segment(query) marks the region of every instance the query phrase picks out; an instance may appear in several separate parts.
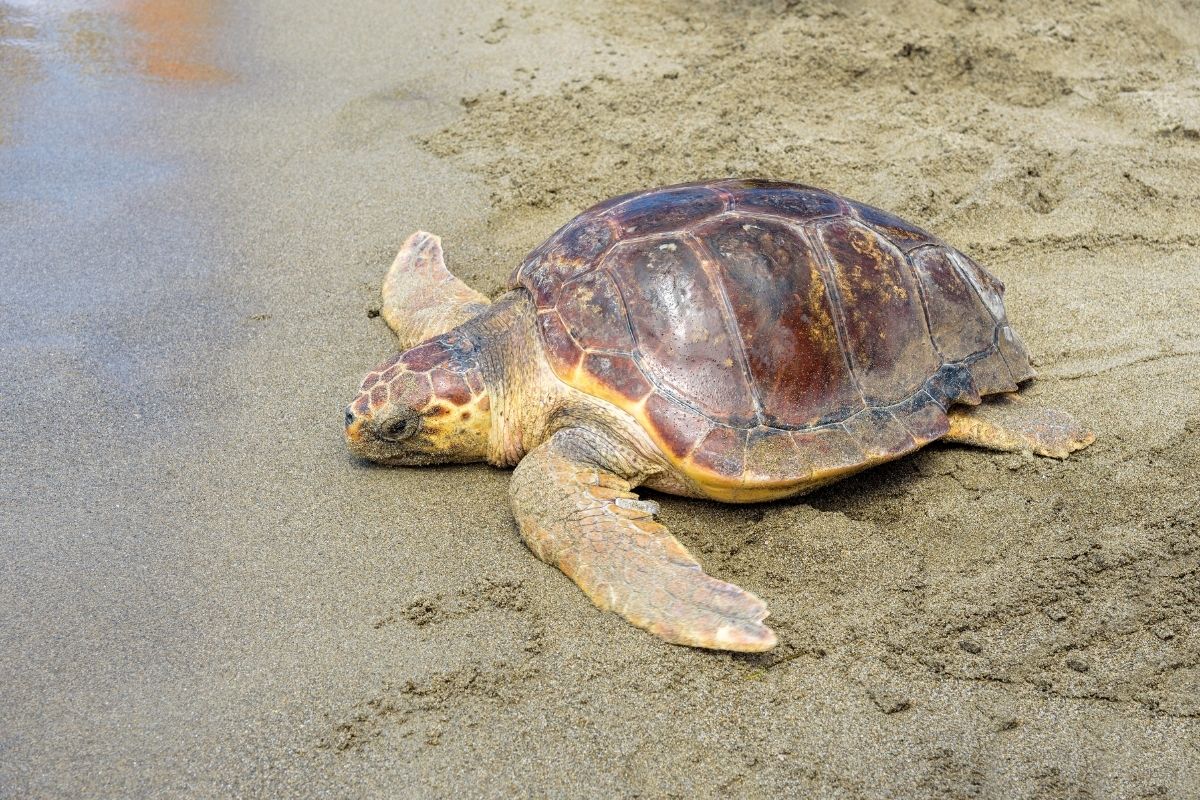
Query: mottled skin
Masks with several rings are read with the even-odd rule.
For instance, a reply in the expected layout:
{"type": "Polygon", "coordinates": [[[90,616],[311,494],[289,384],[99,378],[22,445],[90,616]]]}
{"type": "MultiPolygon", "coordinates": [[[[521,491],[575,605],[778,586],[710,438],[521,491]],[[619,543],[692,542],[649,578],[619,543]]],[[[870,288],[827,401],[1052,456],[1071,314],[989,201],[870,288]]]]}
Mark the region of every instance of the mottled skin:
{"type": "Polygon", "coordinates": [[[654,519],[658,506],[633,494],[635,486],[729,502],[754,502],[800,494],[941,439],[1004,451],[1028,451],[1061,459],[1095,439],[1064,412],[1031,408],[1011,393],[1034,375],[1025,348],[1006,320],[1002,285],[973,261],[921,229],[879,210],[812,187],[762,181],[726,181],[668,187],[609,200],[583,213],[534,251],[513,274],[510,291],[491,303],[447,271],[438,237],[418,232],[406,242],[385,280],[383,314],[404,350],[369,374],[345,416],[350,450],[374,461],[403,465],[482,461],[515,469],[510,492],[514,514],[529,549],[570,576],[596,604],[673,643],[720,649],[761,652],[776,645],[763,602],[749,592],[706,575],[690,553],[654,519]]]}

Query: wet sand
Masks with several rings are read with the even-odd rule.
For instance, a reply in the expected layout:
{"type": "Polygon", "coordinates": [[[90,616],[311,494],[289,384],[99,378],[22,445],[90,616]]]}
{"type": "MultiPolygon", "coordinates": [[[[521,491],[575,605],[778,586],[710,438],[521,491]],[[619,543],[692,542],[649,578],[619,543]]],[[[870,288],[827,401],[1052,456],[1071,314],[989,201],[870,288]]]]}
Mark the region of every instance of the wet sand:
{"type": "Polygon", "coordinates": [[[1195,3],[1050,3],[562,2],[435,4],[277,2],[0,2],[0,716],[0,797],[185,796],[443,796],[1200,797],[1200,410],[1200,10],[1195,3]],[[362,373],[391,350],[388,331],[370,312],[390,256],[414,228],[442,235],[453,270],[492,295],[524,253],[581,208],[608,195],[661,183],[734,174],[819,184],[910,217],[976,257],[1007,283],[1009,315],[1038,360],[1030,399],[1069,410],[1097,429],[1097,444],[1065,462],[937,445],[797,501],[737,508],[660,496],[663,520],[711,571],[763,596],[782,644],[764,656],[713,654],[666,645],[591,606],[571,582],[527,552],[507,511],[507,472],[483,466],[417,470],[372,468],[346,455],[338,420],[362,373]]]}

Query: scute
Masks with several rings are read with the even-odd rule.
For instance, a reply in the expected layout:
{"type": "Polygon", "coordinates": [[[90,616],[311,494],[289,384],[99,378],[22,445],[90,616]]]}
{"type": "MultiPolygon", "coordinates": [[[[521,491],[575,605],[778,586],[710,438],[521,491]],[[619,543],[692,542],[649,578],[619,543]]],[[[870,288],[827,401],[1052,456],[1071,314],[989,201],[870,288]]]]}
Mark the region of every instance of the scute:
{"type": "Polygon", "coordinates": [[[1002,284],[973,261],[916,226],[879,209],[812,187],[768,181],[728,180],[634,193],[598,204],[559,230],[513,273],[512,285],[528,289],[538,309],[538,327],[550,365],[563,381],[630,412],[662,450],[707,496],[730,501],[764,500],[793,493],[797,484],[814,487],[911,451],[947,433],[946,409],[956,403],[978,403],[983,395],[1011,390],[1033,374],[1025,348],[1006,321],[1002,284]]]}
{"type": "Polygon", "coordinates": [[[583,358],[582,367],[587,378],[596,383],[598,392],[612,396],[615,401],[623,405],[634,405],[651,393],[652,386],[639,367],[630,357],[617,354],[599,353],[588,353],[583,358]]]}
{"type": "Polygon", "coordinates": [[[661,387],[716,420],[737,426],[746,426],[756,421],[755,410],[746,377],[740,367],[740,344],[726,319],[721,289],[710,278],[690,242],[680,236],[619,245],[604,262],[604,268],[612,273],[622,290],[638,345],[639,361],[661,387]]]}
{"type": "Polygon", "coordinates": [[[861,408],[861,400],[841,349],[832,307],[821,273],[819,257],[805,238],[783,222],[733,214],[699,226],[695,234],[722,267],[717,274],[737,319],[752,380],[758,389],[764,425],[792,428],[810,426],[850,408],[861,408]]]}
{"type": "Polygon", "coordinates": [[[684,185],[641,195],[626,201],[609,211],[611,218],[625,236],[630,237],[675,231],[694,223],[697,219],[724,211],[726,199],[712,187],[701,185],[684,185]]]}
{"type": "Polygon", "coordinates": [[[997,346],[1008,368],[1010,376],[1017,384],[1034,377],[1036,373],[1030,362],[1028,352],[1023,342],[1014,330],[1006,324],[999,329],[997,336],[997,346]]]}
{"type": "Polygon", "coordinates": [[[948,255],[957,266],[961,274],[969,281],[984,303],[994,320],[1001,323],[1005,322],[1005,312],[1002,299],[1005,286],[973,261],[960,253],[952,252],[948,255]]]}
{"type": "Polygon", "coordinates": [[[804,222],[812,219],[835,216],[844,213],[846,206],[837,196],[825,191],[811,187],[772,181],[744,180],[723,182],[717,185],[731,196],[732,208],[737,211],[762,213],[783,216],[794,222],[804,222]]]}
{"type": "Polygon", "coordinates": [[[915,443],[909,431],[889,408],[868,408],[846,420],[843,424],[845,428],[857,442],[868,462],[878,462],[890,458],[893,453],[915,450],[915,443]]]}
{"type": "Polygon", "coordinates": [[[819,226],[819,237],[830,257],[835,289],[845,324],[845,348],[867,404],[874,406],[890,405],[912,395],[939,366],[940,361],[931,341],[916,283],[904,258],[886,239],[860,223],[845,218],[819,226]]]}
{"type": "Polygon", "coordinates": [[[943,408],[935,402],[931,395],[924,388],[911,397],[891,409],[894,416],[907,428],[912,439],[919,447],[945,435],[950,428],[943,408]]]}
{"type": "Polygon", "coordinates": [[[559,314],[571,335],[583,348],[629,353],[633,353],[634,343],[624,305],[617,287],[610,275],[602,270],[588,273],[573,281],[559,294],[557,305],[559,314]]]}
{"type": "Polygon", "coordinates": [[[902,250],[907,252],[920,246],[939,243],[938,239],[922,229],[886,211],[863,203],[848,201],[849,205],[858,219],[889,239],[902,250]]]}
{"type": "Polygon", "coordinates": [[[588,211],[567,224],[531,253],[509,278],[512,285],[520,285],[528,289],[539,306],[553,303],[563,284],[592,269],[596,261],[614,240],[613,230],[607,218],[597,211],[588,211]]]}
{"type": "Polygon", "coordinates": [[[954,265],[950,253],[944,248],[926,248],[914,254],[911,260],[920,283],[923,296],[927,307],[932,337],[943,358],[949,361],[958,361],[992,346],[995,336],[995,322],[979,295],[954,265]]]}
{"type": "Polygon", "coordinates": [[[869,464],[859,440],[848,431],[843,423],[835,423],[810,429],[794,431],[790,435],[798,453],[803,453],[804,467],[810,479],[834,478],[841,477],[869,464]]]}
{"type": "Polygon", "coordinates": [[[691,460],[695,466],[724,478],[735,481],[741,478],[744,468],[748,430],[718,425],[713,427],[692,453],[691,460]]]}
{"type": "Polygon", "coordinates": [[[565,380],[569,380],[583,356],[583,351],[573,338],[556,310],[552,308],[538,312],[538,327],[547,357],[556,373],[565,380]]]}
{"type": "Polygon", "coordinates": [[[697,410],[676,400],[667,397],[656,391],[647,398],[644,405],[645,421],[651,425],[665,453],[677,461],[682,461],[692,450],[698,441],[702,439],[713,425],[710,419],[697,410]]]}

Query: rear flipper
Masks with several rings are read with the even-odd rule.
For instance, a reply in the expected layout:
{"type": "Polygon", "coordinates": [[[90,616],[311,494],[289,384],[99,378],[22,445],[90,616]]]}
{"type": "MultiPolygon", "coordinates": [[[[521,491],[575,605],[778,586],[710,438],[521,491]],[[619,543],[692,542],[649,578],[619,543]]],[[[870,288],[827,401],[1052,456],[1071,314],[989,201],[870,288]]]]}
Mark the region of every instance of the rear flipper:
{"type": "Polygon", "coordinates": [[[1015,394],[993,396],[976,407],[960,406],[948,410],[950,430],[943,438],[947,441],[1007,452],[1031,451],[1036,454],[1064,460],[1073,452],[1088,446],[1095,440],[1095,435],[1065,412],[1031,406],[1015,394]]]}

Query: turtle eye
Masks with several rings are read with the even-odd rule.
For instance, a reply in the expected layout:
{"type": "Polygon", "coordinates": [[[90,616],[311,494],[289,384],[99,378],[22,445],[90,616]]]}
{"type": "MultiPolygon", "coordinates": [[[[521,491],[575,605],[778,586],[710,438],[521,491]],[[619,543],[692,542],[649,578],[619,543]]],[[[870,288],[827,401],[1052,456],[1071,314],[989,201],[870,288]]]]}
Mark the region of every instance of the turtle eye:
{"type": "Polygon", "coordinates": [[[379,437],[388,441],[397,442],[410,437],[416,432],[419,424],[419,417],[413,416],[411,417],[399,417],[386,422],[379,430],[379,437]]]}

